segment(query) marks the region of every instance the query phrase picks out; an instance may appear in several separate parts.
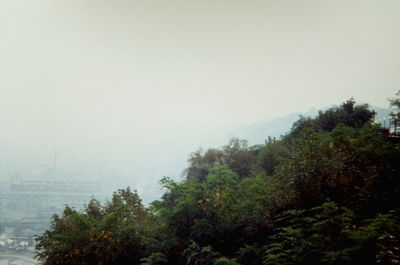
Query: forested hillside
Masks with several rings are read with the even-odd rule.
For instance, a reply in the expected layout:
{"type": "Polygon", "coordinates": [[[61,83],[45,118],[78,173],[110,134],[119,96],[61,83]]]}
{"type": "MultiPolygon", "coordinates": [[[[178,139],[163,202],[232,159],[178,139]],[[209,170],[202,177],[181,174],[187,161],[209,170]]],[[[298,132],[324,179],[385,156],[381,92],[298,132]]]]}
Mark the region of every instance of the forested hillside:
{"type": "MultiPolygon", "coordinates": [[[[155,201],[148,207],[143,206],[137,193],[128,189],[115,192],[111,201],[104,203],[92,199],[82,211],[66,207],[62,216],[54,216],[49,230],[37,238],[38,257],[44,265],[96,265],[169,264],[206,265],[239,264],[245,265],[294,264],[400,264],[400,138],[382,136],[382,126],[373,122],[375,113],[365,105],[358,105],[351,99],[337,107],[322,111],[314,118],[303,117],[294,123],[290,132],[279,139],[268,138],[263,145],[249,146],[245,140],[233,139],[224,147],[193,152],[189,158],[184,180],[178,182],[166,177],[160,181],[165,190],[161,200],[155,201]]],[[[393,98],[390,103],[395,107],[400,108],[400,98],[393,98]]]]}

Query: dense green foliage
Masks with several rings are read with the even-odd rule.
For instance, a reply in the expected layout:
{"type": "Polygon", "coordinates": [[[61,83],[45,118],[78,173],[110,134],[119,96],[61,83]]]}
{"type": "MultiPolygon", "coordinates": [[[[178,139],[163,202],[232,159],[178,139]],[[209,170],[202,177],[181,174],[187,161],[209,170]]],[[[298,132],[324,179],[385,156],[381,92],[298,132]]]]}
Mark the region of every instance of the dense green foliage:
{"type": "Polygon", "coordinates": [[[137,263],[142,258],[147,246],[145,232],[147,211],[143,207],[139,198],[136,194],[128,190],[120,190],[114,194],[111,201],[104,206],[94,199],[91,200],[83,212],[79,212],[66,206],[62,218],[54,216],[52,222],[50,231],[45,232],[43,235],[37,238],[38,242],[37,247],[42,250],[38,256],[45,264],[74,264],[78,265],[101,264],[112,264],[119,265],[137,263]]]}
{"type": "MultiPolygon", "coordinates": [[[[221,149],[198,150],[189,156],[189,165],[185,172],[185,180],[178,182],[165,177],[160,181],[166,191],[161,200],[153,202],[147,209],[143,207],[137,194],[129,190],[121,190],[114,194],[113,199],[104,205],[95,200],[90,201],[86,208],[80,212],[67,207],[61,217],[54,216],[50,230],[38,238],[38,256],[44,265],[67,264],[162,264],[210,265],[301,264],[395,264],[400,263],[400,141],[381,136],[381,126],[373,123],[375,113],[369,110],[367,105],[356,106],[352,99],[339,106],[321,113],[315,118],[301,117],[293,126],[292,130],[280,139],[269,138],[264,145],[249,146],[246,141],[234,139],[221,149]]],[[[398,98],[390,101],[396,106],[398,98]]]]}

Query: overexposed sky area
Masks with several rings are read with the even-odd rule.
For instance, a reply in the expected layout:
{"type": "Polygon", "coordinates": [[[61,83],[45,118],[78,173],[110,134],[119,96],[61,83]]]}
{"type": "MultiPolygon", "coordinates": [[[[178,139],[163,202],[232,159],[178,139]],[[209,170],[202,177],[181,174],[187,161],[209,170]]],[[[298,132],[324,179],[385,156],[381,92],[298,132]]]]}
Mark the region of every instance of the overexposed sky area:
{"type": "Polygon", "coordinates": [[[0,123],[3,145],[10,150],[11,143],[36,143],[35,148],[57,149],[60,143],[77,146],[94,139],[92,151],[102,150],[101,144],[106,142],[116,150],[125,149],[135,141],[129,142],[130,135],[145,142],[149,133],[152,141],[168,127],[168,133],[175,134],[173,128],[204,128],[208,126],[237,126],[307,110],[314,106],[321,107],[340,103],[349,98],[387,108],[387,98],[393,96],[400,87],[400,0],[301,1],[267,0],[209,0],[145,0],[0,0],[0,123]]]}

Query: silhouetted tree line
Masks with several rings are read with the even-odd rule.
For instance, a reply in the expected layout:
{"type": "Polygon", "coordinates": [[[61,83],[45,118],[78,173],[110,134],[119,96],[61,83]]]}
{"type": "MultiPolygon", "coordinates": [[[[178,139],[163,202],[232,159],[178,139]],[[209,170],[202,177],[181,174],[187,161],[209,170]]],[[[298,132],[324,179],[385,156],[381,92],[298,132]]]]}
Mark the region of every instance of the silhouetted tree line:
{"type": "MultiPolygon", "coordinates": [[[[185,180],[178,182],[165,177],[160,181],[166,191],[162,198],[145,208],[136,192],[128,189],[115,192],[110,202],[101,203],[93,198],[82,212],[66,207],[62,215],[53,217],[49,230],[37,238],[38,257],[44,265],[141,264],[231,265],[282,264],[395,264],[400,263],[400,144],[380,136],[381,126],[372,122],[375,114],[365,105],[355,105],[354,100],[350,99],[341,105],[319,113],[316,118],[302,117],[293,124],[291,131],[280,139],[268,138],[264,145],[250,146],[245,140],[233,139],[225,146],[219,149],[198,150],[190,155],[188,168],[184,172],[185,180]]],[[[398,107],[399,98],[390,101],[398,107]]]]}

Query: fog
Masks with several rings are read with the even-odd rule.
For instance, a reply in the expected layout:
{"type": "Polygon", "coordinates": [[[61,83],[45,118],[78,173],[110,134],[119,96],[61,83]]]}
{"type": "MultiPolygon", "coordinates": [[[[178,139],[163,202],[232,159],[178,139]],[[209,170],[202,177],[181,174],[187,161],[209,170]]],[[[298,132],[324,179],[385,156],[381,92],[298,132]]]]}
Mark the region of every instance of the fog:
{"type": "Polygon", "coordinates": [[[0,179],[5,182],[11,178],[30,179],[60,179],[101,182],[111,189],[128,186],[135,188],[149,201],[158,197],[160,192],[157,182],[164,175],[179,178],[190,152],[200,147],[219,146],[225,143],[230,132],[249,124],[342,102],[351,97],[377,106],[388,107],[387,98],[393,96],[400,87],[400,14],[400,1],[182,1],[72,0],[65,1],[35,0],[0,0],[0,179]]]}

